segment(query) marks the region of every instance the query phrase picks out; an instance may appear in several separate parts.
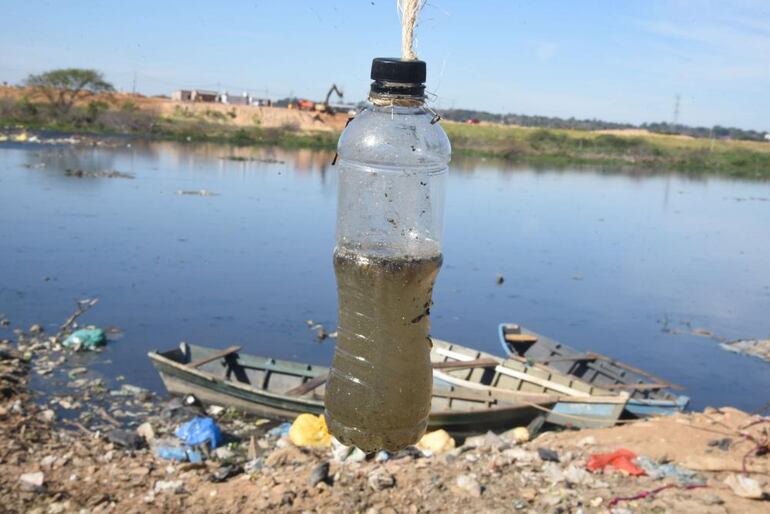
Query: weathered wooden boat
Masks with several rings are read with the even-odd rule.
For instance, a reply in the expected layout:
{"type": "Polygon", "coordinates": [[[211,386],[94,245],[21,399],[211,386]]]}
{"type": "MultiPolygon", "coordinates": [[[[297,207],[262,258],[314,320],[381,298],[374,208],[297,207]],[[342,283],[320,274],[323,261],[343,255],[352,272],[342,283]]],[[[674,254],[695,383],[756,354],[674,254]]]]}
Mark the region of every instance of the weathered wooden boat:
{"type": "Polygon", "coordinates": [[[516,402],[537,402],[552,401],[556,404],[545,414],[545,421],[559,425],[580,428],[594,428],[614,426],[622,414],[629,395],[623,391],[612,391],[589,384],[575,377],[564,374],[546,366],[528,364],[524,359],[516,357],[505,359],[459,345],[432,338],[433,346],[431,352],[434,380],[468,389],[495,392],[499,397],[516,402]],[[449,367],[460,362],[475,365],[466,367],[449,367]],[[442,370],[442,364],[448,368],[442,370]]]}
{"type": "MultiPolygon", "coordinates": [[[[170,393],[183,395],[192,394],[203,403],[230,406],[262,416],[278,419],[291,419],[302,413],[322,414],[324,410],[323,400],[329,368],[302,363],[243,354],[237,346],[221,350],[183,343],[177,348],[163,352],[152,351],[148,355],[170,393]]],[[[498,432],[519,426],[524,426],[554,405],[553,398],[545,397],[524,403],[505,398],[490,390],[476,390],[440,384],[434,387],[429,425],[429,429],[443,428],[455,436],[464,437],[492,430],[498,432]]],[[[473,366],[473,363],[457,363],[444,369],[473,366]]]]}
{"type": "Polygon", "coordinates": [[[529,362],[542,364],[602,388],[612,390],[626,390],[631,395],[625,409],[632,414],[640,417],[670,414],[682,411],[690,401],[688,396],[674,394],[672,390],[682,390],[681,386],[663,380],[637,368],[594,352],[582,352],[549,338],[528,330],[515,323],[501,323],[498,329],[499,339],[505,355],[523,358],[529,362]]]}

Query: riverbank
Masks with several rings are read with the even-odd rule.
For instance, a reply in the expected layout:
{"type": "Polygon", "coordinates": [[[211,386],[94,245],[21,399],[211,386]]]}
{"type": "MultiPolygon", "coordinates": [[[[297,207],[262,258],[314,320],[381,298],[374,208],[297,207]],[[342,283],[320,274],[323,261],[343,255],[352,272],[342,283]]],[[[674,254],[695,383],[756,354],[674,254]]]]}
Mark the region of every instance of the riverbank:
{"type": "MultiPolygon", "coordinates": [[[[66,117],[53,117],[42,102],[27,91],[14,88],[0,88],[0,127],[11,129],[46,129],[94,134],[125,134],[150,139],[162,139],[193,142],[218,142],[240,145],[276,145],[293,148],[335,149],[339,134],[347,120],[347,113],[328,114],[279,108],[178,102],[165,99],[118,94],[101,96],[79,105],[66,117]]],[[[640,130],[624,131],[591,131],[529,128],[486,123],[471,125],[444,121],[443,125],[449,135],[456,153],[497,158],[528,165],[560,167],[586,166],[640,170],[669,170],[701,174],[716,174],[747,178],[770,179],[770,143],[722,140],[697,139],[684,136],[655,134],[640,130]]]]}
{"type": "Polygon", "coordinates": [[[233,410],[164,399],[140,387],[123,383],[118,387],[98,376],[58,342],[74,325],[74,319],[57,334],[48,336],[37,326],[17,334],[17,342],[0,342],[0,491],[5,511],[47,513],[88,512],[240,512],[246,510],[286,512],[365,512],[371,514],[401,512],[571,512],[620,514],[639,512],[757,513],[766,511],[770,457],[757,449],[770,420],[729,408],[650,419],[612,428],[542,434],[525,443],[506,433],[484,435],[426,449],[365,456],[358,452],[296,446],[277,422],[245,416],[233,410]],[[223,444],[201,462],[179,462],[162,458],[159,449],[173,444],[175,428],[196,416],[211,416],[223,432],[223,444]],[[64,392],[30,391],[29,378],[69,377],[64,392]],[[600,465],[601,455],[624,449],[646,459],[617,464],[627,472],[600,465]]]}

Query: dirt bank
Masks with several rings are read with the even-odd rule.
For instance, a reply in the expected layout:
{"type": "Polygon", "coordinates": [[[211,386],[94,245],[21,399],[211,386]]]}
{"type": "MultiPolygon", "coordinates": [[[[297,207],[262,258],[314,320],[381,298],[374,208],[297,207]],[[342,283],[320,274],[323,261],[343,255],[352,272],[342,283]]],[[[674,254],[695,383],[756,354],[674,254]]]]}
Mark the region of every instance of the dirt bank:
{"type": "MultiPolygon", "coordinates": [[[[142,111],[172,119],[177,118],[183,120],[198,119],[235,127],[283,128],[290,127],[295,130],[306,131],[341,132],[348,118],[348,113],[327,114],[285,108],[230,105],[218,103],[205,103],[179,102],[168,99],[122,93],[99,94],[80,101],[77,105],[84,106],[93,101],[101,101],[114,108],[130,105],[142,111]]],[[[0,87],[0,98],[9,98],[18,101],[24,96],[33,102],[45,102],[45,98],[28,88],[0,87]]]]}

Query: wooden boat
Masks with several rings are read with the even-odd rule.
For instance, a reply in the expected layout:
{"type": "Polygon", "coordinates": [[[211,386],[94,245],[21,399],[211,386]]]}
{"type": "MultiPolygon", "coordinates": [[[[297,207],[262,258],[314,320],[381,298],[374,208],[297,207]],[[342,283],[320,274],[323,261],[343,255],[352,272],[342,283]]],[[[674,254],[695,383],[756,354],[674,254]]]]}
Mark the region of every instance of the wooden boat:
{"type": "Polygon", "coordinates": [[[654,376],[642,370],[594,352],[582,352],[512,323],[501,323],[498,329],[499,339],[506,356],[515,356],[523,358],[530,362],[543,364],[597,386],[611,390],[626,390],[631,394],[626,408],[631,414],[642,417],[653,415],[670,414],[682,411],[689,402],[689,397],[672,393],[671,390],[683,388],[654,376]]]}
{"type": "MultiPolygon", "coordinates": [[[[322,414],[324,410],[323,401],[328,368],[302,363],[242,354],[237,346],[220,350],[182,343],[178,348],[163,352],[152,351],[148,355],[171,394],[192,394],[203,403],[230,406],[262,416],[279,419],[291,419],[302,413],[322,414]]],[[[533,402],[524,403],[501,397],[493,391],[476,390],[446,385],[436,385],[433,391],[432,408],[429,420],[429,429],[443,428],[455,436],[464,437],[492,430],[498,432],[519,426],[525,426],[554,404],[553,399],[544,397],[533,402]]],[[[466,368],[474,364],[458,363],[448,369],[455,369],[459,366],[466,368]]]]}
{"type": "Polygon", "coordinates": [[[542,402],[550,399],[556,405],[546,414],[545,421],[555,424],[579,428],[595,428],[613,426],[622,414],[629,395],[626,391],[612,391],[589,384],[575,377],[564,374],[546,366],[529,364],[523,359],[514,357],[505,359],[459,345],[432,338],[431,358],[434,367],[433,374],[436,381],[469,389],[494,392],[502,398],[516,402],[542,402]],[[475,365],[472,367],[448,367],[459,362],[475,365]],[[449,369],[442,369],[442,362],[449,369]]]}

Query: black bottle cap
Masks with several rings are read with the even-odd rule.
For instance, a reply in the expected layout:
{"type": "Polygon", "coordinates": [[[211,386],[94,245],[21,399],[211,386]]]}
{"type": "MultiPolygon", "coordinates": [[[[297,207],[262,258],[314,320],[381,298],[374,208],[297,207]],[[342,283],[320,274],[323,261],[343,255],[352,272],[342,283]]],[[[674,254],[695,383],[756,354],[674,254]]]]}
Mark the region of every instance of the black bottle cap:
{"type": "Polygon", "coordinates": [[[425,82],[426,78],[426,62],[418,60],[404,60],[397,58],[376,58],[372,60],[371,73],[371,79],[378,81],[408,84],[421,84],[425,82]]]}

